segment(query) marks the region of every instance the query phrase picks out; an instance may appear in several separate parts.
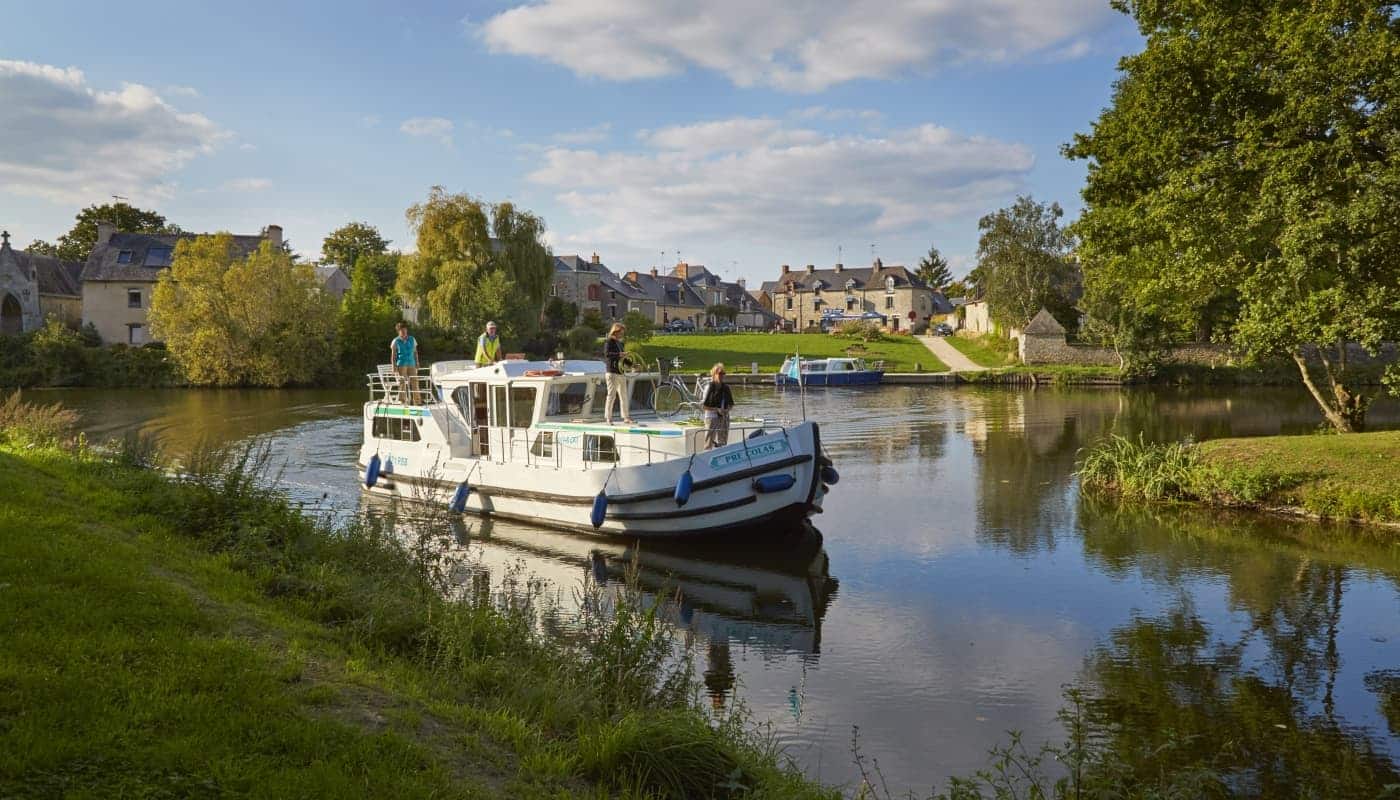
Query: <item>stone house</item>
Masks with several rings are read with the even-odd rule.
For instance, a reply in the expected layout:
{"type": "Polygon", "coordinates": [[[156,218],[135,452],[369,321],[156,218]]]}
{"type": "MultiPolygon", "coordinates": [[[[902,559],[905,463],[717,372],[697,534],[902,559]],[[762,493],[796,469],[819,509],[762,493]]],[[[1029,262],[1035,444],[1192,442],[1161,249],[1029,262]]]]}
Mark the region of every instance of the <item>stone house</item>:
{"type": "Polygon", "coordinates": [[[823,314],[833,309],[843,314],[879,313],[886,318],[886,325],[893,330],[923,330],[933,317],[951,312],[951,308],[941,294],[930,288],[913,272],[901,265],[885,265],[878,257],[869,267],[849,268],[839,263],[828,269],[817,269],[809,263],[803,271],[795,271],[783,264],[778,280],[762,284],[760,293],[769,296],[773,312],[780,316],[788,326],[798,330],[817,329],[823,314]]]}
{"type": "Polygon", "coordinates": [[[0,334],[16,334],[34,330],[42,326],[48,317],[54,317],[76,327],[81,318],[81,294],[79,278],[82,268],[80,263],[61,260],[57,258],[13,249],[10,244],[10,233],[0,231],[0,334]]]}
{"type": "Polygon", "coordinates": [[[605,321],[619,320],[630,311],[636,311],[650,318],[656,317],[655,301],[642,289],[610,270],[595,252],[587,261],[576,255],[555,257],[555,277],[549,295],[577,305],[581,314],[588,309],[597,310],[605,321]]]}
{"type": "MultiPolygon", "coordinates": [[[[750,294],[743,279],[733,282],[725,281],[702,265],[693,265],[682,261],[671,271],[671,277],[684,279],[704,302],[706,307],[723,305],[736,309],[735,326],[741,329],[770,329],[776,317],[750,294]]],[[[723,321],[706,312],[704,321],[714,326],[723,321]]]]}
{"type": "Polygon", "coordinates": [[[706,299],[697,288],[678,275],[660,275],[658,269],[654,267],[647,272],[631,271],[624,276],[627,282],[639,288],[654,304],[653,320],[656,325],[664,325],[675,319],[688,320],[698,328],[703,327],[705,322],[706,299]]]}
{"type": "MultiPolygon", "coordinates": [[[[98,239],[81,273],[82,322],[94,326],[104,343],[140,345],[151,341],[147,320],[153,290],[161,274],[170,266],[175,246],[180,240],[196,238],[200,233],[156,234],[118,232],[112,223],[100,222],[98,226],[98,239]]],[[[282,247],[283,239],[281,226],[269,225],[262,235],[234,235],[233,246],[237,257],[245,257],[255,251],[265,240],[275,247],[282,247]]]]}
{"type": "Polygon", "coordinates": [[[349,290],[352,284],[350,277],[339,267],[335,265],[317,265],[313,269],[323,290],[335,298],[339,302],[349,290]]]}

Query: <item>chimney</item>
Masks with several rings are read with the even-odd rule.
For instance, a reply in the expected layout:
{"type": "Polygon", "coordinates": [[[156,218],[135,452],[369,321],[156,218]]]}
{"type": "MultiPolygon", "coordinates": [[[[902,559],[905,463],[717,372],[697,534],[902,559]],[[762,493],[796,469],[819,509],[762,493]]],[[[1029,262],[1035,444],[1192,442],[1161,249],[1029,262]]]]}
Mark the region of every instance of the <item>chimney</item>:
{"type": "Polygon", "coordinates": [[[676,275],[683,280],[688,280],[689,276],[688,273],[689,267],[688,263],[682,261],[677,264],[675,271],[676,275]]]}
{"type": "Polygon", "coordinates": [[[264,235],[267,241],[271,243],[274,249],[281,248],[283,244],[283,228],[279,225],[271,224],[266,227],[264,235]]]}
{"type": "Polygon", "coordinates": [[[650,273],[653,278],[658,277],[658,270],[655,266],[650,269],[650,273]]]}
{"type": "Polygon", "coordinates": [[[116,226],[112,222],[100,221],[97,224],[97,237],[95,245],[100,246],[109,242],[112,236],[116,231],[116,226]]]}
{"type": "Polygon", "coordinates": [[[844,266],[842,263],[839,262],[834,265],[835,272],[839,274],[839,273],[843,272],[844,266]]]}
{"type": "Polygon", "coordinates": [[[591,264],[596,265],[600,265],[600,258],[598,254],[594,252],[591,257],[591,264]]]}
{"type": "Polygon", "coordinates": [[[790,266],[784,263],[781,267],[781,272],[784,276],[790,272],[790,266]]]}
{"type": "Polygon", "coordinates": [[[874,259],[873,266],[874,269],[877,270],[881,269],[883,266],[881,259],[877,257],[874,259]]]}
{"type": "Polygon", "coordinates": [[[637,283],[639,277],[639,273],[634,270],[625,273],[624,279],[629,282],[634,284],[637,283]]]}
{"type": "Polygon", "coordinates": [[[736,283],[740,289],[746,290],[746,279],[742,278],[737,278],[736,283]]]}
{"type": "Polygon", "coordinates": [[[814,264],[806,264],[806,270],[808,274],[813,274],[815,270],[814,264]]]}

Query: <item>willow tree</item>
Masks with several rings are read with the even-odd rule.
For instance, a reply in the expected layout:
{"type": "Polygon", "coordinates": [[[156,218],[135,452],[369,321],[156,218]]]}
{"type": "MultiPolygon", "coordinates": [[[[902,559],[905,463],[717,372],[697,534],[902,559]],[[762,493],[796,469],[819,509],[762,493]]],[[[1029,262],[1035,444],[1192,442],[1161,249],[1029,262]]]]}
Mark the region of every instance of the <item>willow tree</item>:
{"type": "Polygon", "coordinates": [[[310,265],[297,264],[289,254],[265,241],[256,252],[242,256],[229,233],[182,240],[176,246],[170,269],[162,273],[153,293],[149,319],[154,336],[166,343],[169,353],[193,384],[278,386],[313,383],[335,362],[335,299],[323,291],[310,265]]]}
{"type": "Polygon", "coordinates": [[[1208,331],[1252,359],[1289,358],[1330,424],[1338,431],[1361,430],[1369,400],[1351,342],[1374,353],[1384,340],[1400,336],[1400,47],[1400,4],[1378,0],[1238,0],[1223,4],[1193,0],[1115,0],[1114,7],[1134,18],[1147,43],[1141,53],[1121,59],[1112,101],[1089,131],[1066,147],[1067,156],[1089,160],[1085,212],[1075,227],[1088,297],[1120,303],[1173,327],[1208,331]]]}
{"type": "Polygon", "coordinates": [[[433,187],[426,201],[409,207],[406,218],[416,235],[417,253],[404,257],[399,268],[398,290],[402,295],[425,306],[434,322],[468,331],[478,330],[488,319],[497,321],[505,337],[521,338],[535,332],[553,274],[553,259],[542,239],[545,228],[542,219],[507,202],[491,205],[465,194],[450,194],[441,187],[433,187]]]}

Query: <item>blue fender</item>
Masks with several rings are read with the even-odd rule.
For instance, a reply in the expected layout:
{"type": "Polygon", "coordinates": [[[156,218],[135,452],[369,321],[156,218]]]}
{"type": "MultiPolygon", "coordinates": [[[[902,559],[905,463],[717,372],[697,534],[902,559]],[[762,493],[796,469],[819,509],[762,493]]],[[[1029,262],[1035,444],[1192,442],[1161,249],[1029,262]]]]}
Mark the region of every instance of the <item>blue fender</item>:
{"type": "Polygon", "coordinates": [[[608,503],[608,499],[604,491],[600,490],[593,503],[590,518],[591,523],[594,528],[599,528],[605,519],[608,503]]]}
{"type": "Polygon", "coordinates": [[[684,506],[690,498],[693,485],[693,478],[691,472],[687,469],[679,478],[675,487],[674,495],[674,499],[678,506],[684,506]]]}
{"type": "Polygon", "coordinates": [[[457,488],[451,500],[450,507],[453,512],[458,513],[464,512],[471,490],[469,484],[464,480],[457,488]]]}
{"type": "Polygon", "coordinates": [[[839,474],[833,465],[827,465],[820,468],[820,472],[821,478],[823,482],[829,485],[836,485],[839,481],[839,474]]]}
{"type": "Polygon", "coordinates": [[[793,487],[797,480],[790,474],[765,476],[755,479],[753,485],[754,490],[760,493],[769,493],[785,491],[793,487]]]}
{"type": "Polygon", "coordinates": [[[367,488],[372,488],[376,483],[380,473],[380,469],[381,461],[379,455],[375,454],[369,461],[366,468],[364,476],[364,483],[367,488]]]}

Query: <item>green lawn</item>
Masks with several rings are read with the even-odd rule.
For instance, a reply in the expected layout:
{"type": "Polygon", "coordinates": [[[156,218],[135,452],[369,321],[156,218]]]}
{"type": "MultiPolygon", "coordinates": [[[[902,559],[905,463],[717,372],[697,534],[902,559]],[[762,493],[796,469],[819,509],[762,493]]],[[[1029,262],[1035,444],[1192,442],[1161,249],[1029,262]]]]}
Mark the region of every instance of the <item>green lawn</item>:
{"type": "Polygon", "coordinates": [[[1327,434],[1220,439],[1201,444],[1204,462],[1218,471],[1223,489],[1229,493],[1233,486],[1256,487],[1265,494],[1265,502],[1300,507],[1322,516],[1400,523],[1400,430],[1341,435],[1327,434]]]}
{"type": "Polygon", "coordinates": [[[702,372],[717,362],[724,362],[731,372],[748,372],[751,362],[757,362],[761,372],[775,372],[787,357],[798,351],[804,357],[837,357],[847,355],[847,348],[861,343],[866,352],[858,354],[869,361],[884,360],[888,372],[941,372],[947,369],[924,345],[912,337],[898,336],[884,341],[867,343],[825,334],[804,333],[798,334],[738,333],[733,334],[678,334],[656,335],[636,348],[650,363],[661,357],[669,360],[677,356],[683,360],[685,371],[702,372]]]}
{"type": "Polygon", "coordinates": [[[979,366],[994,368],[1018,364],[1015,343],[1008,339],[997,336],[970,336],[955,335],[944,338],[948,343],[979,366]]]}

